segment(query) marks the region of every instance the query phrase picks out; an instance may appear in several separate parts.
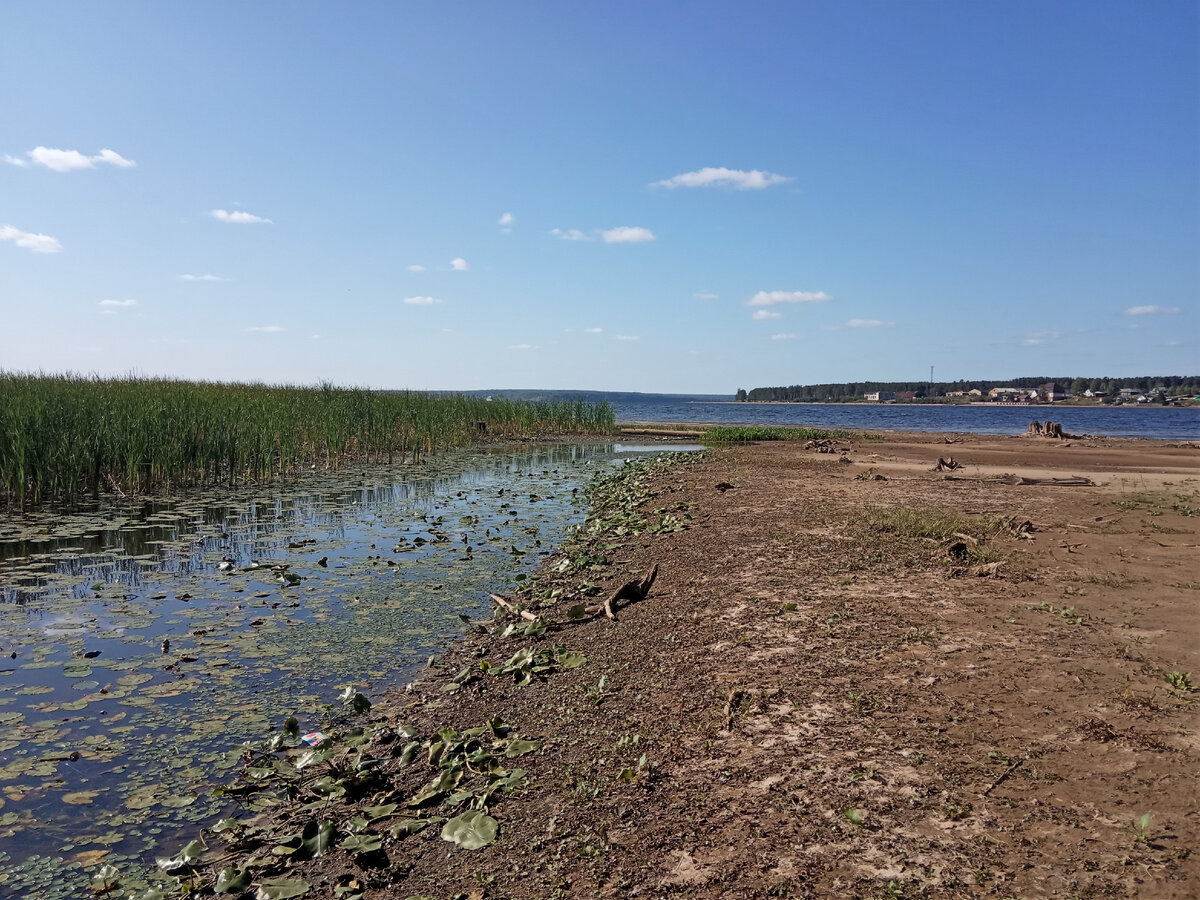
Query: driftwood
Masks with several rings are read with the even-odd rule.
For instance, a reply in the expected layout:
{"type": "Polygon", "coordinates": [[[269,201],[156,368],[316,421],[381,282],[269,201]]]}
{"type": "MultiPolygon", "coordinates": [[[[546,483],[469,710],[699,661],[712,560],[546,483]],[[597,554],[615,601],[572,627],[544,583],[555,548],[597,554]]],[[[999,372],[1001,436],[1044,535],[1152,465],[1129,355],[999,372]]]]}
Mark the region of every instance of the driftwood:
{"type": "Polygon", "coordinates": [[[645,599],[658,573],[659,568],[658,564],[654,564],[650,570],[640,579],[627,582],[615,591],[604,603],[602,609],[607,618],[615,620],[616,605],[619,600],[634,602],[645,599]]]}
{"type": "Polygon", "coordinates": [[[1027,435],[1034,436],[1043,436],[1051,438],[1060,439],[1077,437],[1079,436],[1064,432],[1062,424],[1047,420],[1043,422],[1035,420],[1029,423],[1027,427],[1027,435]]]}
{"type": "Polygon", "coordinates": [[[943,479],[950,481],[993,483],[1012,485],[1060,486],[1096,486],[1092,480],[1082,476],[1076,476],[1065,478],[1031,478],[1011,474],[1005,475],[988,477],[971,477],[947,475],[943,479]]]}
{"type": "Polygon", "coordinates": [[[939,457],[937,463],[933,470],[934,472],[946,471],[950,471],[962,468],[962,464],[958,463],[951,455],[947,460],[939,457]]]}
{"type": "Polygon", "coordinates": [[[504,597],[493,593],[489,593],[489,597],[495,602],[503,608],[512,613],[519,616],[527,621],[536,621],[538,616],[526,610],[520,609],[514,605],[504,597]]]}

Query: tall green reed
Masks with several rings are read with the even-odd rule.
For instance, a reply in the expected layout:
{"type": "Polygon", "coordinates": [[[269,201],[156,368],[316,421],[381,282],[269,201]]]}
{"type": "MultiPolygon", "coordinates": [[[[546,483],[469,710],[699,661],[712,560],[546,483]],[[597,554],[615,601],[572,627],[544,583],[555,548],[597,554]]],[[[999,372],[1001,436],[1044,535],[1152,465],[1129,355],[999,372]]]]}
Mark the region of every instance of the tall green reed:
{"type": "Polygon", "coordinates": [[[257,482],[293,475],[310,466],[334,468],[348,460],[391,461],[493,438],[524,438],[556,434],[608,433],[615,427],[612,409],[605,403],[492,401],[466,395],[375,391],[324,384],[316,386],[211,383],[135,377],[112,379],[74,375],[21,374],[0,371],[0,504],[23,506],[49,500],[70,500],[107,491],[146,493],[187,486],[257,482]]]}

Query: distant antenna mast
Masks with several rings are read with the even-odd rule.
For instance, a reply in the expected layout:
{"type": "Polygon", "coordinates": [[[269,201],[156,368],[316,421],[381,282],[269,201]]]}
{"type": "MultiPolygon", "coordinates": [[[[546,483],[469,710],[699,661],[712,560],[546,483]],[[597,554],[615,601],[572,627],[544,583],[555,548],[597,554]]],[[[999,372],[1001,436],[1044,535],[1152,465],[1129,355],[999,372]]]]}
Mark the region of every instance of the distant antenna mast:
{"type": "Polygon", "coordinates": [[[934,393],[933,388],[933,381],[934,367],[932,364],[930,367],[929,392],[929,397],[932,398],[934,393]]]}

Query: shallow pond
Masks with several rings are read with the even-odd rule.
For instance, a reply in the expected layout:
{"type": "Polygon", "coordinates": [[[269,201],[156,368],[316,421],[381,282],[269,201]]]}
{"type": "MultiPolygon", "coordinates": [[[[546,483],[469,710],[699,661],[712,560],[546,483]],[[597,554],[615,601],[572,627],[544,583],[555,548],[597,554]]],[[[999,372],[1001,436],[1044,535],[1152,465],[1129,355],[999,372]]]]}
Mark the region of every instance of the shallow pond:
{"type": "Polygon", "coordinates": [[[46,512],[0,519],[0,896],[86,897],[86,874],[102,864],[144,861],[229,808],[208,791],[229,780],[239,761],[234,744],[265,735],[294,713],[305,731],[320,729],[324,705],[349,683],[372,695],[407,682],[415,669],[463,628],[460,616],[488,615],[487,591],[504,592],[534,568],[583,516],[582,489],[596,471],[654,447],[588,444],[444,454],[423,464],[310,476],[297,485],[58,513],[46,512]]]}

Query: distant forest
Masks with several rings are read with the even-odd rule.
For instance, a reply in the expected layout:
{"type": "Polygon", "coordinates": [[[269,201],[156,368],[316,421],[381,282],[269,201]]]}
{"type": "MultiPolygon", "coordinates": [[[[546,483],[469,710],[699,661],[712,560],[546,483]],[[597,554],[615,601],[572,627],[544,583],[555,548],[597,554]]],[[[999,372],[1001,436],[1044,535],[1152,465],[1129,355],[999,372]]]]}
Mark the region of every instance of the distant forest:
{"type": "Polygon", "coordinates": [[[1146,393],[1163,387],[1168,397],[1190,397],[1200,395],[1200,375],[1194,376],[1157,376],[1118,378],[1055,378],[1044,376],[997,380],[980,380],[931,383],[927,381],[835,383],[754,388],[748,392],[739,388],[736,396],[738,400],[759,401],[839,401],[862,400],[865,394],[877,392],[918,392],[923,396],[941,397],[950,392],[978,389],[985,393],[990,389],[997,386],[1035,389],[1049,382],[1055,382],[1064,391],[1074,396],[1082,395],[1086,390],[1103,391],[1110,397],[1126,387],[1146,393]]]}

